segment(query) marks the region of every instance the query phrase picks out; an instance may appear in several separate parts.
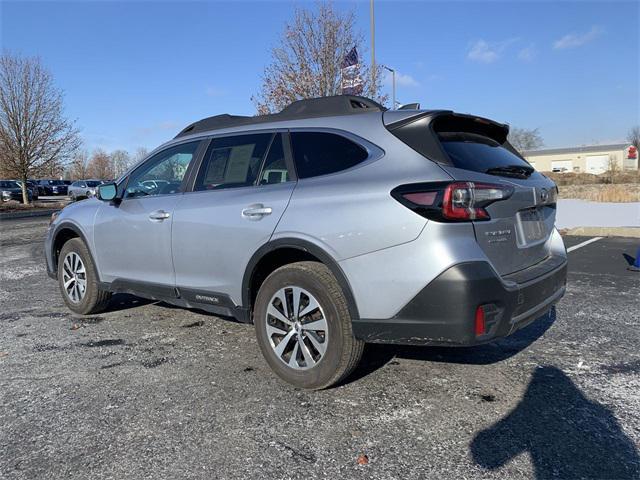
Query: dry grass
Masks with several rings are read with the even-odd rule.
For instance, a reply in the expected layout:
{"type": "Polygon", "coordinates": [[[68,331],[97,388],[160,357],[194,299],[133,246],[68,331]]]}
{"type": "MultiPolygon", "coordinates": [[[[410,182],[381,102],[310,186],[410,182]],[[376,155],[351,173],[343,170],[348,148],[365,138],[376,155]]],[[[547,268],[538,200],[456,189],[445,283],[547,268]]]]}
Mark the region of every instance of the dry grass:
{"type": "Polygon", "coordinates": [[[587,173],[562,173],[542,172],[548,177],[552,179],[558,186],[571,185],[591,185],[614,184],[635,184],[640,183],[640,170],[628,171],[607,172],[600,175],[596,175],[587,173]]]}
{"type": "Polygon", "coordinates": [[[569,185],[559,186],[559,197],[569,199],[579,199],[600,202],[613,202],[617,203],[634,202],[640,202],[640,183],[631,183],[627,184],[618,184],[610,185],[597,184],[585,185],[569,185]]]}
{"type": "Polygon", "coordinates": [[[12,200],[8,201],[0,201],[0,212],[20,211],[25,210],[48,209],[61,209],[68,204],[66,202],[34,202],[30,204],[25,204],[15,201],[12,200]]]}

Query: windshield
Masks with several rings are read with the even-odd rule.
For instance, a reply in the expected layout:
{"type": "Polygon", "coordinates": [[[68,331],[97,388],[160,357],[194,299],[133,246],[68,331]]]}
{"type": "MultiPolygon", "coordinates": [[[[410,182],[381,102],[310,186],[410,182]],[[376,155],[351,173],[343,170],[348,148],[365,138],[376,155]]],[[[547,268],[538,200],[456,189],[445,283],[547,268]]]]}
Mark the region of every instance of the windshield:
{"type": "Polygon", "coordinates": [[[20,188],[20,187],[17,182],[13,181],[0,181],[0,188],[20,188]]]}
{"type": "Polygon", "coordinates": [[[439,136],[442,146],[447,153],[454,165],[459,168],[480,172],[486,172],[493,169],[498,169],[502,167],[523,167],[529,169],[530,165],[524,160],[494,140],[484,136],[470,133],[440,133],[439,136]]]}
{"type": "Polygon", "coordinates": [[[87,181],[86,183],[88,187],[95,187],[101,184],[103,182],[99,181],[87,181]]]}

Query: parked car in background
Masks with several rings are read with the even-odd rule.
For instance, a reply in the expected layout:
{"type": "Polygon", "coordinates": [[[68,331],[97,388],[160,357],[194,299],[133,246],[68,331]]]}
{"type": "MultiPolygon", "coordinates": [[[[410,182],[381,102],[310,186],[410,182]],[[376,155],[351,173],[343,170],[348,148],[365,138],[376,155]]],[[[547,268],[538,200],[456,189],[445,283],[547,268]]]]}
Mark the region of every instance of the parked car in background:
{"type": "MultiPolygon", "coordinates": [[[[32,195],[33,200],[38,200],[39,197],[38,186],[36,182],[29,180],[27,180],[27,187],[30,191],[32,195]]],[[[20,186],[22,185],[22,181],[18,180],[15,180],[18,184],[20,186]]]]}
{"type": "Polygon", "coordinates": [[[104,182],[100,180],[90,179],[88,180],[79,180],[72,183],[68,188],[68,195],[72,201],[74,201],[95,196],[98,185],[104,182]]]}
{"type": "Polygon", "coordinates": [[[38,180],[39,195],[67,195],[68,187],[63,180],[45,179],[41,180],[38,180]]]}
{"type": "MultiPolygon", "coordinates": [[[[22,187],[17,181],[13,180],[0,180],[0,196],[2,201],[6,201],[13,200],[21,202],[23,201],[22,192],[22,187]]],[[[27,190],[28,200],[31,201],[32,199],[32,194],[30,190],[27,190]]]]}

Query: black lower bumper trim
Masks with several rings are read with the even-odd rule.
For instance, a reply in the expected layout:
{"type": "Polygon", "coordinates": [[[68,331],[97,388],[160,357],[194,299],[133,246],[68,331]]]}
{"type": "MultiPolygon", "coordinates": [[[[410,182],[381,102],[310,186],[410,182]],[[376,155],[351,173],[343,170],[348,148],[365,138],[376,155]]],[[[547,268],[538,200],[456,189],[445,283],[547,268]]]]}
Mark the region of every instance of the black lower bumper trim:
{"type": "Polygon", "coordinates": [[[565,293],[567,264],[565,259],[558,267],[534,280],[530,280],[523,284],[511,283],[505,285],[487,262],[471,262],[454,265],[441,274],[421,291],[392,319],[359,319],[353,321],[353,331],[356,338],[373,343],[384,343],[430,345],[469,346],[488,342],[496,338],[507,336],[545,314],[565,293]],[[495,307],[485,335],[476,336],[474,328],[475,312],[478,306],[489,304],[495,307]]]}

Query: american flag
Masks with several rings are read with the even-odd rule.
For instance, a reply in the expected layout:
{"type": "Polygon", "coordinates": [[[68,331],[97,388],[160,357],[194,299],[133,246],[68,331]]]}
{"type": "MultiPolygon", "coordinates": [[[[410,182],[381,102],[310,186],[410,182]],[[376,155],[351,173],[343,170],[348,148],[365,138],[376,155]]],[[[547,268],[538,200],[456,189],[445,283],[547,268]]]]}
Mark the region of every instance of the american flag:
{"type": "Polygon", "coordinates": [[[357,65],[359,63],[358,54],[356,47],[354,46],[347,54],[344,58],[341,64],[341,68],[344,69],[353,66],[357,65]]]}
{"type": "Polygon", "coordinates": [[[363,87],[363,83],[362,79],[358,74],[359,59],[356,47],[354,46],[345,56],[341,64],[342,74],[342,80],[341,85],[343,94],[349,94],[358,95],[362,93],[363,87]]]}

